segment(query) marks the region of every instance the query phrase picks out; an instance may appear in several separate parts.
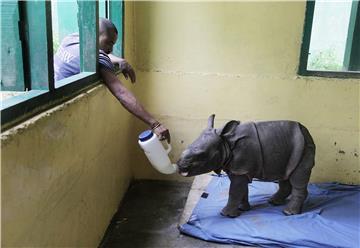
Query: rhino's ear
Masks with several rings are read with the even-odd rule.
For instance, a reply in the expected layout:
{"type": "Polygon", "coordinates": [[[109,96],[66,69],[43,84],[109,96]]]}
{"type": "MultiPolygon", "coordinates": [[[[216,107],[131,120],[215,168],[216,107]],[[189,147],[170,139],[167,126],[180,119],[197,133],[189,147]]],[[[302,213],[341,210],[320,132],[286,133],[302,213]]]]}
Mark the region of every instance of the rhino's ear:
{"type": "Polygon", "coordinates": [[[220,131],[218,132],[220,136],[224,136],[225,135],[233,132],[240,123],[240,121],[238,121],[232,120],[225,124],[223,128],[218,130],[220,131]]]}
{"type": "Polygon", "coordinates": [[[209,129],[213,129],[214,125],[214,122],[215,114],[213,114],[209,116],[208,121],[208,127],[209,129]]]}

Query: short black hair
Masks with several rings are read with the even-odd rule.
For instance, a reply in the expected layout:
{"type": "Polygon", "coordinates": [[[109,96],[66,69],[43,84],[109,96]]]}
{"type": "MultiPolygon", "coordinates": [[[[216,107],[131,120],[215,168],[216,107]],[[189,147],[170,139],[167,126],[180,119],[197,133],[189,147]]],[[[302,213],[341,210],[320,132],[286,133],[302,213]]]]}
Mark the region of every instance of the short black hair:
{"type": "Polygon", "coordinates": [[[108,32],[109,30],[113,30],[117,35],[118,33],[116,26],[108,19],[104,18],[99,18],[99,34],[101,34],[105,32],[108,32]]]}

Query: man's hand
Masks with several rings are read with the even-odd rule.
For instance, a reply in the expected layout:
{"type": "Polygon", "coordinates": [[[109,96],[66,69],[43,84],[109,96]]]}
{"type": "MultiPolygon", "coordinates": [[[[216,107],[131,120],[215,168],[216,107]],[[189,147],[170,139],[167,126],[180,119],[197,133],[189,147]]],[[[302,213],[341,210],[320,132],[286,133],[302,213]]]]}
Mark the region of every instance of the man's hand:
{"type": "Polygon", "coordinates": [[[132,83],[135,83],[136,81],[136,75],[134,70],[130,64],[124,59],[123,60],[119,62],[119,67],[125,78],[128,79],[130,77],[132,83]]]}
{"type": "Polygon", "coordinates": [[[171,141],[170,133],[168,129],[160,123],[158,121],[154,127],[152,127],[153,132],[161,139],[159,140],[164,140],[166,139],[169,144],[171,141]]]}
{"type": "Polygon", "coordinates": [[[126,79],[127,79],[130,77],[132,83],[135,83],[136,81],[136,75],[134,70],[130,64],[124,59],[116,56],[112,54],[109,54],[109,57],[112,63],[119,66],[120,71],[121,71],[126,79]]]}

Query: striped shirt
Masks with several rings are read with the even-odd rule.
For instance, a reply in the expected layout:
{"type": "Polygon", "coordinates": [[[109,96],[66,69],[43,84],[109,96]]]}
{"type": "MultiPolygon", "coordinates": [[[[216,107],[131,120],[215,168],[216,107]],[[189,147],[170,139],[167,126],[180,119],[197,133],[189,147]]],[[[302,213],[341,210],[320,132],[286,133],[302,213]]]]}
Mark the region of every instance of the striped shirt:
{"type": "Polygon", "coordinates": [[[100,68],[101,68],[109,70],[113,72],[115,71],[114,66],[109,57],[103,50],[99,50],[99,64],[100,68]]]}
{"type": "MultiPolygon", "coordinates": [[[[57,81],[74,75],[80,73],[80,56],[79,35],[76,33],[68,35],[64,38],[59,47],[54,57],[54,67],[55,81],[57,81]]],[[[99,64],[100,68],[109,70],[113,72],[115,71],[114,66],[111,61],[108,55],[103,51],[99,49],[99,64]]]]}

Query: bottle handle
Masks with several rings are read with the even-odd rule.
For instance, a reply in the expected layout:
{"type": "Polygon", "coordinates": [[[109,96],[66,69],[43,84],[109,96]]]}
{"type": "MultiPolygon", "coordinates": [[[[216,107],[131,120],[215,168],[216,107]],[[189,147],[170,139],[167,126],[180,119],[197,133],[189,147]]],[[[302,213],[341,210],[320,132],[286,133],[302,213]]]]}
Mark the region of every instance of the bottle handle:
{"type": "Polygon", "coordinates": [[[168,155],[171,150],[172,150],[172,146],[166,141],[167,146],[168,146],[166,150],[166,151],[168,155]]]}
{"type": "MultiPolygon", "coordinates": [[[[168,155],[171,151],[172,149],[172,146],[168,143],[167,139],[165,142],[167,146],[167,149],[165,150],[168,155]]],[[[160,143],[162,143],[161,140],[160,143]]]]}

